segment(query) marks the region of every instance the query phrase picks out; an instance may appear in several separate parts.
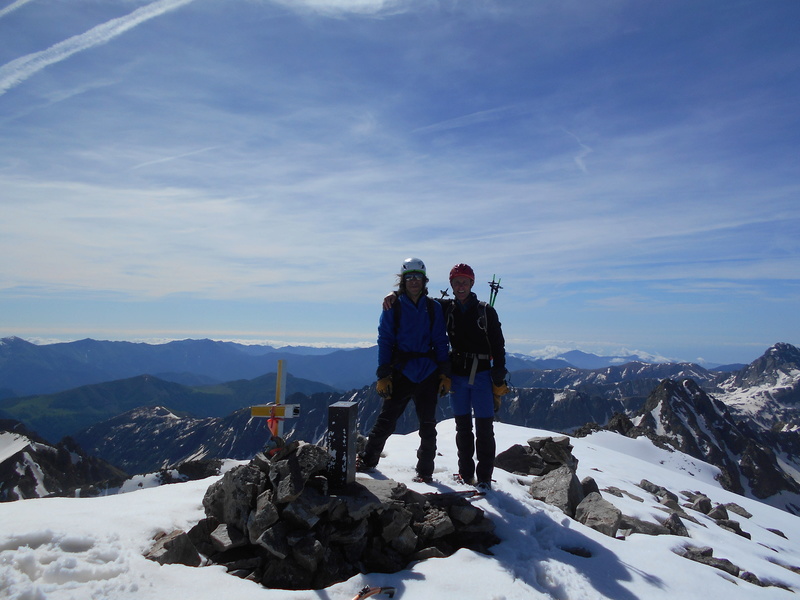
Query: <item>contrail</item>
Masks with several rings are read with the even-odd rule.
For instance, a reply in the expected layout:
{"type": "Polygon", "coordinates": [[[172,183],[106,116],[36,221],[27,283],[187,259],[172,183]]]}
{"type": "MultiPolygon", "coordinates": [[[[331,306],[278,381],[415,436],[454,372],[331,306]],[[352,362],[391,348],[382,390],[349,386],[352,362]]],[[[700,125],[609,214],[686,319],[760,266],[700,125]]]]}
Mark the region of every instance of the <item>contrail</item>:
{"type": "Polygon", "coordinates": [[[489,121],[498,120],[509,114],[514,115],[519,112],[519,106],[515,105],[511,105],[477,112],[467,115],[443,121],[430,125],[414,129],[411,133],[422,133],[433,132],[464,127],[489,121]]]}
{"type": "Polygon", "coordinates": [[[0,18],[19,8],[25,4],[26,4],[32,0],[17,0],[5,8],[0,9],[0,18]]]}
{"type": "MultiPolygon", "coordinates": [[[[76,53],[104,43],[146,21],[189,3],[194,0],[159,0],[136,10],[128,15],[114,19],[97,26],[82,34],[74,36],[56,44],[45,50],[27,55],[14,60],[0,67],[0,96],[39,71],[50,65],[61,61],[76,53]]],[[[17,8],[28,0],[20,0],[9,6],[3,12],[17,8]]]]}

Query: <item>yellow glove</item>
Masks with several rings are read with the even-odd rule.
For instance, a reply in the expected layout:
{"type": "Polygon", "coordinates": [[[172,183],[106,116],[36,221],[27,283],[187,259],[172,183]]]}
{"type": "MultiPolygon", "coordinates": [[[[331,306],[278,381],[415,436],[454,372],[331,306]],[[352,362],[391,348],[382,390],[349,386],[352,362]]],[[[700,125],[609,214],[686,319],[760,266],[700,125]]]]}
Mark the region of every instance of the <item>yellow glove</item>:
{"type": "Polygon", "coordinates": [[[502,402],[502,397],[510,392],[507,384],[504,382],[499,386],[493,384],[494,406],[494,410],[496,414],[499,410],[502,402]]]}
{"type": "Polygon", "coordinates": [[[392,381],[391,376],[387,376],[389,377],[382,378],[377,381],[376,388],[378,393],[382,398],[387,399],[391,399],[392,389],[392,381]]]}
{"type": "Polygon", "coordinates": [[[493,384],[493,394],[497,397],[506,395],[510,391],[506,382],[503,382],[500,386],[493,384]]]}
{"type": "Polygon", "coordinates": [[[445,375],[440,375],[439,391],[439,397],[444,396],[450,393],[451,385],[451,379],[445,375]]]}

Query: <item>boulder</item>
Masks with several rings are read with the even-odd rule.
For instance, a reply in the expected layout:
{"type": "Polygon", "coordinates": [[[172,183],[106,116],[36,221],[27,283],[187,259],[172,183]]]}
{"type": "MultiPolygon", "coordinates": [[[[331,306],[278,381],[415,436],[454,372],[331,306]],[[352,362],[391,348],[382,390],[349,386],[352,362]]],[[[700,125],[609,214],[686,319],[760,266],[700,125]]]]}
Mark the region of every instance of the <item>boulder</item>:
{"type": "Polygon", "coordinates": [[[688,546],[683,549],[682,556],[693,561],[708,565],[726,572],[735,577],[739,576],[741,569],[729,560],[722,558],[715,558],[713,555],[713,549],[709,547],[699,547],[688,546]]]}
{"type": "Polygon", "coordinates": [[[583,499],[578,505],[575,512],[575,519],[587,526],[611,537],[615,537],[622,519],[622,512],[612,504],[606,500],[597,492],[592,492],[583,499]]]}
{"type": "Polygon", "coordinates": [[[688,530],[680,518],[676,513],[672,513],[662,524],[668,530],[670,534],[685,537],[689,537],[688,530]]]}
{"type": "Polygon", "coordinates": [[[569,437],[565,436],[557,437],[537,437],[529,439],[527,447],[520,445],[515,445],[497,455],[495,459],[495,466],[512,473],[541,476],[557,469],[562,466],[566,466],[574,472],[577,468],[578,460],[572,454],[572,447],[569,437]]]}
{"type": "Polygon", "coordinates": [[[180,564],[197,567],[201,564],[202,560],[198,552],[187,533],[177,530],[167,534],[162,534],[157,537],[154,544],[151,548],[145,555],[145,557],[161,564],[180,564]]]}
{"type": "Polygon", "coordinates": [[[669,529],[663,525],[649,522],[627,515],[623,515],[619,526],[619,530],[631,534],[635,533],[647,535],[666,535],[671,533],[669,529]]]}
{"type": "Polygon", "coordinates": [[[574,517],[577,506],[583,499],[583,493],[581,484],[574,472],[568,466],[562,466],[536,479],[530,486],[529,492],[533,498],[555,506],[562,510],[567,516],[574,517]]]}

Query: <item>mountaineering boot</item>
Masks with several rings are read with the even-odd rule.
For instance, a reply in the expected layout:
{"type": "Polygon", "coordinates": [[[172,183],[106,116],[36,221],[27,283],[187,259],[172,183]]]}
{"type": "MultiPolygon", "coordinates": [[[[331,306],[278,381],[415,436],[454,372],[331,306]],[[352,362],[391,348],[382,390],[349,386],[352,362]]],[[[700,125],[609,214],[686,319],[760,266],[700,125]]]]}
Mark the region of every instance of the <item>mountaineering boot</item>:
{"type": "Polygon", "coordinates": [[[493,471],[496,450],[496,446],[493,429],[493,417],[475,418],[475,442],[477,462],[476,476],[479,484],[484,483],[491,487],[491,482],[493,471]]]}
{"type": "Polygon", "coordinates": [[[458,468],[461,479],[466,482],[472,482],[475,474],[475,464],[473,458],[473,454],[475,450],[475,441],[472,426],[472,419],[471,415],[459,415],[454,417],[456,425],[456,441],[458,460],[458,468]]]}
{"type": "Polygon", "coordinates": [[[366,473],[374,470],[377,464],[377,462],[373,464],[368,463],[363,453],[356,454],[355,469],[358,472],[366,473]]]}
{"type": "Polygon", "coordinates": [[[464,479],[460,473],[456,473],[452,476],[455,483],[463,485],[474,485],[475,482],[473,478],[468,479],[464,479]]]}

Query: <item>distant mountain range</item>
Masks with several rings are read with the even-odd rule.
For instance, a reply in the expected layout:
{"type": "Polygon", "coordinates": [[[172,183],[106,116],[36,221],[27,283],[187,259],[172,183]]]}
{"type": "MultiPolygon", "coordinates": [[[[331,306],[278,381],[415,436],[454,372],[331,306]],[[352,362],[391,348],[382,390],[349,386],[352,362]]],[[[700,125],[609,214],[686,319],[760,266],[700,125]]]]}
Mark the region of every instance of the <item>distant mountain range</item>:
{"type": "MultiPolygon", "coordinates": [[[[208,340],[185,340],[159,344],[151,344],[87,339],[73,342],[37,345],[16,337],[0,339],[0,399],[14,397],[54,393],[82,386],[130,378],[147,374],[163,380],[190,386],[207,385],[242,379],[252,379],[277,371],[277,360],[285,360],[287,371],[296,377],[322,383],[342,391],[364,387],[374,382],[377,363],[377,347],[341,350],[300,347],[275,348],[263,345],[248,345],[208,340]]],[[[550,359],[536,359],[515,353],[507,355],[507,367],[510,372],[529,369],[548,370],[567,368],[590,369],[617,366],[631,362],[653,363],[636,356],[599,356],[575,350],[550,359]]]]}
{"type": "MultiPolygon", "coordinates": [[[[497,417],[503,422],[579,435],[603,427],[631,436],[644,435],[718,466],[726,488],[763,498],[800,490],[800,349],[780,342],[767,350],[762,357],[734,372],[711,371],[690,363],[653,364],[641,362],[587,369],[550,361],[544,363],[520,359],[510,377],[513,391],[504,400],[497,417]]],[[[45,394],[6,398],[0,402],[0,418],[15,419],[51,441],[71,435],[87,453],[132,473],[174,467],[188,460],[251,457],[269,437],[262,420],[250,418],[249,407],[274,400],[275,373],[209,385],[185,385],[150,375],[141,375],[45,394]]],[[[324,442],[328,408],[333,402],[348,400],[358,403],[359,431],[366,434],[374,423],[381,401],[372,384],[345,393],[333,386],[288,375],[287,401],[301,405],[301,417],[286,422],[286,438],[324,442]]],[[[188,342],[169,347],[172,366],[204,364],[196,354],[180,363],[173,350],[211,349],[209,354],[231,352],[240,357],[247,354],[264,359],[257,349],[200,340],[198,346],[188,342]]],[[[22,359],[9,349],[20,348],[29,356],[38,356],[26,341],[4,340],[2,369],[22,359]]],[[[305,355],[310,361],[338,354],[337,363],[344,364],[359,351],[340,351],[305,355]]],[[[415,431],[418,423],[409,409],[398,424],[397,433],[415,431]]],[[[82,345],[96,350],[108,344],[112,350],[126,352],[129,347],[95,342],[82,345]]],[[[114,360],[95,356],[84,364],[103,365],[107,371],[114,360]]],[[[451,417],[449,402],[439,402],[438,419],[451,417]]],[[[48,373],[59,372],[51,354],[48,373]]]]}
{"type": "Polygon", "coordinates": [[[0,339],[0,398],[59,392],[80,386],[124,379],[147,374],[163,380],[190,385],[214,384],[243,379],[253,379],[276,371],[278,360],[285,360],[287,371],[296,377],[324,383],[340,390],[358,388],[373,382],[377,358],[376,348],[328,351],[322,355],[318,349],[295,347],[277,349],[267,346],[255,346],[207,340],[187,340],[158,344],[151,344],[111,341],[84,340],[66,343],[36,345],[16,337],[0,339]]]}
{"type": "MultiPolygon", "coordinates": [[[[219,384],[200,386],[186,386],[149,375],[141,375],[125,379],[84,386],[52,394],[9,398],[0,401],[0,417],[19,420],[48,440],[56,441],[65,436],[71,436],[90,426],[131,410],[146,406],[165,406],[178,415],[189,415],[193,417],[224,417],[242,408],[275,402],[276,374],[272,373],[250,380],[240,380],[219,384]]],[[[287,375],[286,395],[297,394],[310,395],[323,392],[340,392],[327,385],[287,375]]]]}

